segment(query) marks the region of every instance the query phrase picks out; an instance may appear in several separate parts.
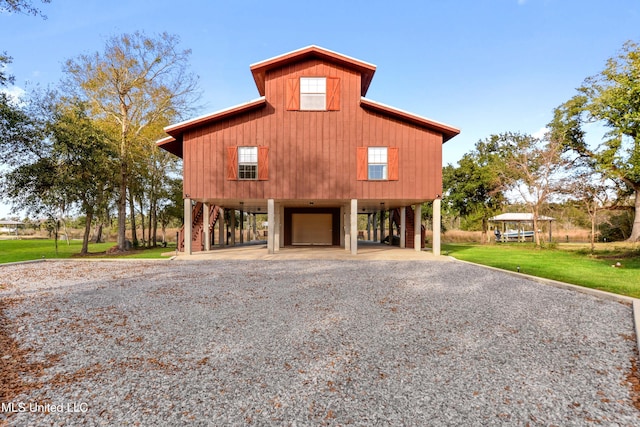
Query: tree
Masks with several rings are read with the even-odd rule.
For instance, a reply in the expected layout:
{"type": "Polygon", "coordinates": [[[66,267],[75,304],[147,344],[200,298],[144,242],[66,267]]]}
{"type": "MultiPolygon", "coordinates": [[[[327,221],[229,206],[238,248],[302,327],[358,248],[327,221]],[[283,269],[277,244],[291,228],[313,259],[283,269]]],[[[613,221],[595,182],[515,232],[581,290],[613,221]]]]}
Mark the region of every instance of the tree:
{"type": "Polygon", "coordinates": [[[96,128],[86,114],[83,104],[77,101],[63,102],[54,91],[32,93],[22,107],[15,107],[13,120],[8,121],[8,134],[22,136],[0,141],[3,153],[12,154],[8,166],[12,168],[4,177],[2,187],[14,204],[28,209],[31,214],[47,216],[56,236],[60,222],[75,207],[79,207],[87,218],[81,254],[87,254],[90,226],[96,206],[100,206],[103,199],[109,197],[110,187],[113,181],[110,164],[115,157],[106,136],[96,128]]]}
{"type": "Polygon", "coordinates": [[[6,52],[2,52],[0,55],[0,87],[5,86],[9,84],[13,84],[15,80],[14,76],[6,74],[4,70],[8,65],[12,63],[12,57],[8,56],[6,52]]]}
{"type": "Polygon", "coordinates": [[[553,121],[549,125],[552,131],[551,138],[574,151],[580,156],[594,161],[598,170],[627,187],[634,196],[634,218],[632,231],[628,241],[640,241],[640,46],[636,43],[628,41],[617,56],[608,60],[605,68],[600,74],[586,79],[574,97],[555,109],[553,121]],[[600,144],[594,148],[589,145],[586,138],[586,125],[590,123],[602,123],[608,130],[600,144]]]}
{"type": "Polygon", "coordinates": [[[552,196],[561,192],[564,182],[566,169],[570,164],[569,160],[563,157],[562,145],[556,141],[545,138],[541,139],[528,135],[513,133],[508,133],[501,136],[504,149],[504,169],[500,172],[503,183],[511,188],[513,194],[519,199],[526,204],[533,216],[533,226],[536,246],[541,246],[538,224],[538,220],[542,206],[549,201],[552,196]]]}
{"type": "Polygon", "coordinates": [[[110,197],[115,180],[113,163],[116,157],[107,135],[95,126],[86,113],[86,106],[75,99],[70,102],[62,103],[57,106],[55,118],[52,128],[53,150],[57,163],[56,173],[69,202],[77,203],[85,216],[85,226],[81,254],[87,254],[91,227],[97,207],[101,206],[104,199],[110,197]]]}
{"type": "Polygon", "coordinates": [[[75,59],[67,61],[65,68],[70,83],[80,98],[87,101],[93,117],[102,123],[106,131],[113,135],[117,143],[118,163],[118,248],[125,251],[127,192],[131,184],[135,154],[147,140],[140,137],[148,127],[158,122],[168,122],[178,114],[189,109],[196,97],[196,79],[187,69],[187,61],[191,50],[178,50],[178,37],[163,33],[154,39],[137,32],[109,39],[102,54],[82,55],[75,59]]]}
{"type": "Polygon", "coordinates": [[[450,210],[456,211],[462,216],[481,222],[481,226],[483,238],[483,243],[489,241],[487,232],[489,218],[501,210],[506,201],[504,194],[505,186],[500,175],[502,161],[501,157],[500,136],[494,135],[489,138],[476,144],[475,150],[464,155],[458,163],[458,168],[448,164],[443,171],[444,202],[450,210]]]}
{"type": "MultiPolygon", "coordinates": [[[[0,12],[18,13],[22,13],[36,16],[40,16],[46,19],[46,17],[39,9],[32,5],[32,2],[27,0],[0,0],[0,12]]],[[[41,2],[46,4],[51,2],[51,0],[41,0],[41,2]]]]}
{"type": "Polygon", "coordinates": [[[57,254],[57,239],[60,220],[68,206],[66,198],[57,171],[57,164],[50,139],[53,116],[53,101],[55,97],[51,92],[33,94],[19,106],[12,102],[2,103],[0,138],[0,153],[6,160],[5,165],[11,169],[3,177],[0,187],[6,196],[22,208],[26,207],[33,215],[46,216],[55,234],[57,254]]]}

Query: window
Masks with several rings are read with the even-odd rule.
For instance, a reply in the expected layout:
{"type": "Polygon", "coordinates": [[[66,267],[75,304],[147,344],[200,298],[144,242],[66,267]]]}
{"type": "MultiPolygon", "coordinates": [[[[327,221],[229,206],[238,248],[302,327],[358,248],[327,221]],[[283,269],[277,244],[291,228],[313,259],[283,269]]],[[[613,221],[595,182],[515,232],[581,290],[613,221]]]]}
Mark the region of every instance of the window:
{"type": "Polygon", "coordinates": [[[400,176],[399,147],[387,147],[373,146],[375,147],[359,146],[356,152],[356,179],[359,181],[398,181],[400,176]]]}
{"type": "Polygon", "coordinates": [[[339,77],[327,76],[329,77],[296,77],[287,79],[285,89],[285,107],[287,111],[336,111],[340,110],[340,91],[341,85],[339,77]]]}
{"type": "Polygon", "coordinates": [[[300,78],[300,110],[326,110],[326,78],[300,78]]]}
{"type": "Polygon", "coordinates": [[[387,147],[368,147],[368,180],[387,180],[387,168],[388,164],[387,159],[387,147]]]}
{"type": "Polygon", "coordinates": [[[228,146],[226,149],[226,179],[234,181],[237,180],[252,180],[265,181],[269,179],[268,155],[269,151],[269,146],[248,147],[228,146]]]}
{"type": "Polygon", "coordinates": [[[238,179],[243,180],[256,180],[258,177],[258,147],[238,147],[238,179]]]}

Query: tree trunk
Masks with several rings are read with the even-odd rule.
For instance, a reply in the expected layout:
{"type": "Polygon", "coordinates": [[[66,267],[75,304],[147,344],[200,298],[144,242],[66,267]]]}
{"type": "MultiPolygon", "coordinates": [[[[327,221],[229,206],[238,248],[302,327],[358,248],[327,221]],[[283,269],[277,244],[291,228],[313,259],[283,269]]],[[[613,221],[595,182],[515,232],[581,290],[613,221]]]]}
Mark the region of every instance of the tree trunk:
{"type": "Polygon", "coordinates": [[[153,204],[153,206],[150,212],[150,230],[152,229],[152,246],[155,247],[157,246],[157,227],[158,223],[157,216],[157,201],[154,197],[153,204]],[[152,228],[151,227],[152,224],[152,228]]]}
{"type": "Polygon", "coordinates": [[[126,218],[127,196],[127,174],[125,160],[122,158],[121,171],[121,179],[119,191],[120,191],[117,203],[118,213],[118,228],[117,243],[119,251],[123,251],[127,250],[126,243],[126,218]]]}
{"type": "Polygon", "coordinates": [[[142,246],[146,245],[145,244],[145,221],[143,201],[143,197],[141,194],[139,198],[139,203],[141,215],[141,221],[142,241],[142,246]]]}
{"type": "Polygon", "coordinates": [[[137,230],[134,201],[133,196],[130,188],[129,193],[129,201],[131,221],[132,243],[132,244],[134,248],[138,246],[137,231],[137,230]]]}
{"type": "Polygon", "coordinates": [[[88,252],[88,246],[92,220],[93,220],[93,208],[89,206],[86,210],[85,230],[84,233],[82,246],[80,254],[85,256],[88,252]]]}
{"type": "Polygon", "coordinates": [[[55,249],[55,253],[57,257],[58,255],[58,244],[59,226],[59,222],[57,218],[54,218],[54,229],[55,249]]]}
{"type": "Polygon", "coordinates": [[[481,242],[482,244],[489,243],[488,233],[488,222],[487,218],[483,217],[482,220],[482,233],[481,242]]]}
{"type": "Polygon", "coordinates": [[[540,247],[541,245],[540,237],[538,231],[538,212],[537,208],[534,208],[533,213],[533,218],[534,238],[536,247],[540,247]]]}
{"type": "Polygon", "coordinates": [[[96,228],[94,232],[94,237],[93,242],[96,243],[102,243],[102,235],[104,223],[99,219],[98,219],[96,224],[96,228]]]}
{"type": "Polygon", "coordinates": [[[634,220],[633,225],[632,231],[630,236],[627,240],[631,242],[636,242],[640,241],[640,185],[634,186],[635,204],[634,220]]]}
{"type": "Polygon", "coordinates": [[[591,242],[590,247],[591,245],[591,253],[593,254],[595,251],[595,238],[596,218],[596,210],[595,201],[594,204],[594,210],[592,214],[590,215],[591,217],[591,242]]]}

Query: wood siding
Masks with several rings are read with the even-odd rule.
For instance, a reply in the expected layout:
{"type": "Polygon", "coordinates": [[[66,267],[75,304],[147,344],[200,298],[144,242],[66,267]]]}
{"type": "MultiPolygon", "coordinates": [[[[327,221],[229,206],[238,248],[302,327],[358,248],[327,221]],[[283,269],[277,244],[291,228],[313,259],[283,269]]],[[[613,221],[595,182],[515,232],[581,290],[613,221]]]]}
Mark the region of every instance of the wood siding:
{"type": "Polygon", "coordinates": [[[184,132],[184,192],[193,198],[210,199],[402,199],[431,200],[442,193],[442,134],[365,109],[360,106],[361,80],[358,72],[315,59],[311,59],[267,72],[265,79],[267,107],[184,132]],[[301,77],[329,77],[331,82],[339,82],[336,93],[332,94],[331,105],[338,108],[333,111],[297,111],[296,98],[290,94],[295,89],[295,81],[301,77]],[[357,180],[357,149],[369,146],[384,146],[397,149],[398,170],[389,170],[389,181],[357,180]],[[235,161],[230,148],[238,146],[267,147],[261,150],[262,161],[268,164],[267,174],[254,181],[237,180],[237,166],[228,164],[235,161]]]}

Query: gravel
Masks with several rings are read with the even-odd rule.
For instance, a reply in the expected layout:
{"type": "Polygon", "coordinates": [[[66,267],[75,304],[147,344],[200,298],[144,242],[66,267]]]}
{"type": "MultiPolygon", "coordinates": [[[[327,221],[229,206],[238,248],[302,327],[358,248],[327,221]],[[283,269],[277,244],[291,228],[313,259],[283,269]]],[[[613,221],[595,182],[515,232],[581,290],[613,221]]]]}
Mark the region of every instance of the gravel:
{"type": "MultiPolygon", "coordinates": [[[[464,263],[425,261],[229,261],[51,262],[0,267],[0,294],[7,302],[4,312],[12,336],[28,354],[28,363],[44,366],[39,375],[22,374],[28,387],[10,398],[0,413],[0,425],[223,425],[532,425],[639,425],[640,413],[633,405],[628,381],[636,355],[631,306],[549,286],[464,263]]],[[[0,356],[14,357],[2,348],[0,356]]]]}

